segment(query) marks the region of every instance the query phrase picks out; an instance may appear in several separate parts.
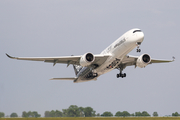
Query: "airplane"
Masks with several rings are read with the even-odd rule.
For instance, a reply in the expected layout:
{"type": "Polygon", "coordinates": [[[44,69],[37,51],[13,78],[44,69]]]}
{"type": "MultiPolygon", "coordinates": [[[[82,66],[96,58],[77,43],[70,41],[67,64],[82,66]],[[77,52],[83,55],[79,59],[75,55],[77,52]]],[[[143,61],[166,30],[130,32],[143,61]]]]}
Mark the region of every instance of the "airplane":
{"type": "Polygon", "coordinates": [[[109,72],[114,69],[118,69],[119,73],[117,74],[117,78],[121,77],[122,78],[126,77],[126,73],[122,73],[123,70],[128,66],[133,66],[143,68],[147,66],[148,64],[157,63],[161,63],[172,62],[176,59],[173,56],[173,60],[171,60],[155,59],[151,58],[149,54],[143,54],[139,56],[136,56],[126,55],[130,52],[135,48],[137,47],[137,52],[141,52],[140,46],[144,39],[144,34],[140,29],[136,28],[130,30],[125,33],[115,41],[99,54],[95,55],[89,52],[85,53],[84,55],[74,56],[70,56],[50,57],[13,57],[7,54],[6,55],[10,58],[20,60],[42,61],[52,63],[54,67],[57,63],[67,64],[67,68],[70,64],[73,65],[73,66],[76,77],[60,78],[53,78],[49,80],[73,80],[74,83],[84,82],[93,80],[97,80],[97,78],[101,75],[106,73],[109,72]]]}

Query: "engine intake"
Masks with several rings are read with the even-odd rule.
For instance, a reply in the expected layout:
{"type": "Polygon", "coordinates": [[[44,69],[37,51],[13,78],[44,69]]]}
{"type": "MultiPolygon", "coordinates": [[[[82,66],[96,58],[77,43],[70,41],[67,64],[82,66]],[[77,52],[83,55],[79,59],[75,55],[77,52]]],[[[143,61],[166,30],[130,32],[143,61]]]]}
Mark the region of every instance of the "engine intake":
{"type": "Polygon", "coordinates": [[[86,54],[86,59],[88,62],[92,62],[94,59],[94,58],[93,54],[89,53],[86,54]]]}
{"type": "Polygon", "coordinates": [[[144,54],[142,55],[137,59],[136,66],[137,66],[141,68],[145,67],[151,62],[151,58],[148,54],[144,54]]]}
{"type": "Polygon", "coordinates": [[[89,66],[95,59],[94,55],[91,53],[87,53],[83,55],[80,59],[80,65],[84,67],[87,66],[89,66]]]}

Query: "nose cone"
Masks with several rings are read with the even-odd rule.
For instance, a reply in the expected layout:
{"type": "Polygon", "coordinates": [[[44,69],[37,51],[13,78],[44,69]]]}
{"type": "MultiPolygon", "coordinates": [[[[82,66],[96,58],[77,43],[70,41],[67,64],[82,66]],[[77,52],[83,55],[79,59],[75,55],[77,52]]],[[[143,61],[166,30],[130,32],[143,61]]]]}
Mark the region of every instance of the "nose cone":
{"type": "Polygon", "coordinates": [[[142,32],[138,32],[136,33],[137,35],[138,40],[136,41],[141,42],[144,40],[144,33],[142,32]]]}

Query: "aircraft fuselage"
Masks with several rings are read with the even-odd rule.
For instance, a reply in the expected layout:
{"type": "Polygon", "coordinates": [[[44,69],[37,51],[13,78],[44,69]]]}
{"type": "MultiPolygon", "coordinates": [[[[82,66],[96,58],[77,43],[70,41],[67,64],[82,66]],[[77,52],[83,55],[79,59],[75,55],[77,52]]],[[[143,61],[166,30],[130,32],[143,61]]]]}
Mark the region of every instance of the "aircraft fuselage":
{"type": "Polygon", "coordinates": [[[100,66],[94,68],[92,67],[83,67],[79,72],[77,75],[77,79],[78,78],[75,82],[80,82],[92,80],[96,80],[99,76],[108,72],[112,70],[118,66],[121,62],[124,57],[135,48],[138,46],[136,45],[140,45],[144,39],[144,33],[139,29],[132,29],[124,34],[120,37],[104,50],[100,53],[103,55],[106,54],[110,54],[111,56],[100,66]],[[98,75],[94,77],[92,74],[93,74],[95,73],[98,75]]]}

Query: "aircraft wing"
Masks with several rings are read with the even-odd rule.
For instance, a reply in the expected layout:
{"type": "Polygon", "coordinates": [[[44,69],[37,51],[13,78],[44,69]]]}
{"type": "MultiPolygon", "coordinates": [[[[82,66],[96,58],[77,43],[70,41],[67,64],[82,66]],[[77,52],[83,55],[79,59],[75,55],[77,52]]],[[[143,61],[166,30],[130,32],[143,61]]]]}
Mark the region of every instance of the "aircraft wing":
{"type": "Polygon", "coordinates": [[[49,80],[74,80],[79,79],[77,77],[74,77],[70,78],[52,78],[49,80]]]}
{"type": "MultiPolygon", "coordinates": [[[[122,61],[121,64],[127,66],[136,65],[136,62],[139,57],[140,56],[134,56],[128,55],[130,56],[125,56],[122,61]]],[[[151,62],[148,64],[156,63],[160,63],[173,62],[175,58],[173,56],[173,60],[157,59],[151,58],[151,62]]]]}
{"type": "MultiPolygon", "coordinates": [[[[80,65],[79,61],[81,57],[82,56],[68,56],[52,57],[13,57],[7,54],[6,54],[9,58],[13,59],[22,60],[38,61],[50,62],[48,63],[53,63],[53,67],[56,63],[60,63],[67,64],[67,66],[71,65],[69,64],[80,65]]],[[[95,59],[93,63],[91,64],[96,64],[100,65],[104,63],[110,55],[94,55],[95,59]]]]}

